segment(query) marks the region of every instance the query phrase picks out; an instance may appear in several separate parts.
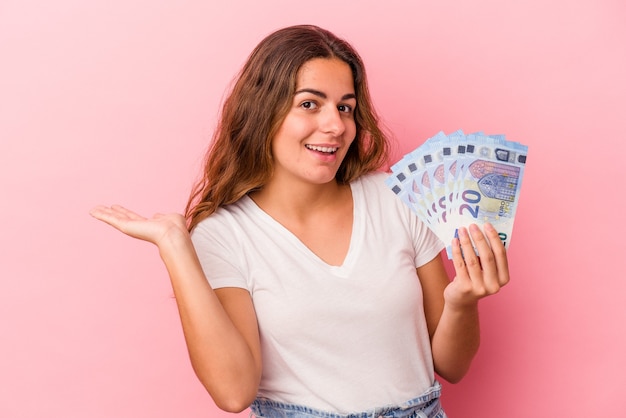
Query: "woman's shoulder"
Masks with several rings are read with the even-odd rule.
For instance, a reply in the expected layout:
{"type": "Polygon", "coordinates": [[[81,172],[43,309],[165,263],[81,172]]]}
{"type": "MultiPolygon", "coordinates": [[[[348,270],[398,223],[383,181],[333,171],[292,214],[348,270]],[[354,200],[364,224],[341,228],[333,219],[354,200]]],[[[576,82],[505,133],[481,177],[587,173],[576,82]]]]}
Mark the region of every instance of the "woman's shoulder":
{"type": "Polygon", "coordinates": [[[251,215],[250,205],[247,196],[244,197],[233,203],[217,208],[213,213],[202,220],[194,227],[192,234],[201,234],[210,231],[214,233],[224,229],[231,231],[235,226],[245,224],[251,215]]]}
{"type": "Polygon", "coordinates": [[[383,171],[374,171],[361,175],[355,182],[359,183],[359,182],[364,184],[373,185],[384,186],[385,179],[389,177],[391,174],[383,171]]]}
{"type": "Polygon", "coordinates": [[[353,182],[353,189],[355,186],[362,188],[366,193],[370,193],[374,192],[387,194],[390,190],[385,183],[386,179],[390,176],[390,174],[382,171],[375,171],[363,175],[353,182]]]}
{"type": "Polygon", "coordinates": [[[387,183],[387,179],[391,177],[391,173],[380,171],[375,171],[362,176],[353,183],[352,188],[356,196],[360,196],[359,200],[363,201],[370,211],[376,208],[387,215],[396,214],[398,219],[407,219],[411,217],[409,208],[392,190],[387,183]]]}

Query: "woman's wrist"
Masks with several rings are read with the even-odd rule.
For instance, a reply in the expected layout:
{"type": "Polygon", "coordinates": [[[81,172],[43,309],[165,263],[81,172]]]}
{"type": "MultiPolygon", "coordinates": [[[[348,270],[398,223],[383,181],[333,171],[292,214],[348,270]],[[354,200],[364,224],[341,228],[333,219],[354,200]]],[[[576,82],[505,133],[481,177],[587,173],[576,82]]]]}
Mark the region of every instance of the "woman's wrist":
{"type": "Polygon", "coordinates": [[[189,233],[185,230],[181,230],[180,228],[172,227],[162,237],[158,244],[159,252],[162,259],[166,261],[182,251],[185,252],[190,250],[195,251],[189,233]]]}

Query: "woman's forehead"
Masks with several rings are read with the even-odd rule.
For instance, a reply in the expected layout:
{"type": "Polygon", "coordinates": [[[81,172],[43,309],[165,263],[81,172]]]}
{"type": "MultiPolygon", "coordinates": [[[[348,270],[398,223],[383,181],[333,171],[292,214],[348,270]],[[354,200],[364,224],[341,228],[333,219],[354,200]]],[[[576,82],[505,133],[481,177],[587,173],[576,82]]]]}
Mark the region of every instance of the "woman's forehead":
{"type": "Polygon", "coordinates": [[[354,82],[352,70],[346,62],[336,58],[315,58],[304,63],[300,68],[297,74],[296,81],[296,91],[305,88],[314,88],[318,89],[323,86],[327,88],[347,90],[342,94],[350,93],[354,93],[354,82]]]}

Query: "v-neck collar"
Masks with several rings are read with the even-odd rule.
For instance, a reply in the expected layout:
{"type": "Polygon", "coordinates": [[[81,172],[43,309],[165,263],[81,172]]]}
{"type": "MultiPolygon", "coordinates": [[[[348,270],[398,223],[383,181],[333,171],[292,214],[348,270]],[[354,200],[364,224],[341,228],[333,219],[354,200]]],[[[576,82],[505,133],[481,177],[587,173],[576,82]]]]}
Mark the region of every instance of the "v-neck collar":
{"type": "Polygon", "coordinates": [[[257,214],[260,219],[274,231],[284,237],[309,260],[321,268],[326,270],[330,273],[340,277],[349,277],[352,270],[361,247],[364,219],[362,215],[363,211],[362,192],[361,184],[357,181],[350,184],[353,203],[353,211],[352,228],[349,247],[342,264],[337,266],[329,264],[323,260],[300,240],[297,236],[262,209],[247,195],[242,198],[244,205],[252,211],[257,214]]]}

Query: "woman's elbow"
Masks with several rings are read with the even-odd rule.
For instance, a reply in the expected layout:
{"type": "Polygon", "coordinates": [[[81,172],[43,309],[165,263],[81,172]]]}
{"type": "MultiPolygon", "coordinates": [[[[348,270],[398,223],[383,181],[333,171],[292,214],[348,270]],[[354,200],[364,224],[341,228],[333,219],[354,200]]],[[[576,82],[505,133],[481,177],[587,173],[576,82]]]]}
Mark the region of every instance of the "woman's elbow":
{"type": "Polygon", "coordinates": [[[249,407],[254,399],[254,397],[250,398],[239,398],[235,396],[231,396],[223,399],[217,399],[214,397],[213,399],[217,407],[226,412],[233,413],[238,413],[243,411],[249,407]]]}
{"type": "Polygon", "coordinates": [[[240,380],[237,384],[223,384],[218,385],[204,384],[204,386],[213,400],[217,407],[226,412],[233,413],[238,413],[243,411],[249,407],[255,399],[258,391],[258,384],[250,383],[246,384],[240,380]]]}
{"type": "Polygon", "coordinates": [[[456,367],[442,368],[435,368],[436,374],[447,382],[453,384],[459,383],[465,376],[469,370],[469,365],[465,366],[457,366],[456,367]]]}
{"type": "Polygon", "coordinates": [[[207,389],[210,395],[217,407],[226,412],[233,413],[238,413],[243,411],[249,407],[256,397],[256,390],[244,390],[240,387],[233,387],[229,388],[220,388],[217,390],[209,390],[207,389]]]}
{"type": "Polygon", "coordinates": [[[464,372],[463,374],[458,373],[456,374],[446,373],[448,374],[439,373],[437,374],[447,382],[452,384],[456,384],[460,382],[463,378],[465,376],[464,372]]]}

